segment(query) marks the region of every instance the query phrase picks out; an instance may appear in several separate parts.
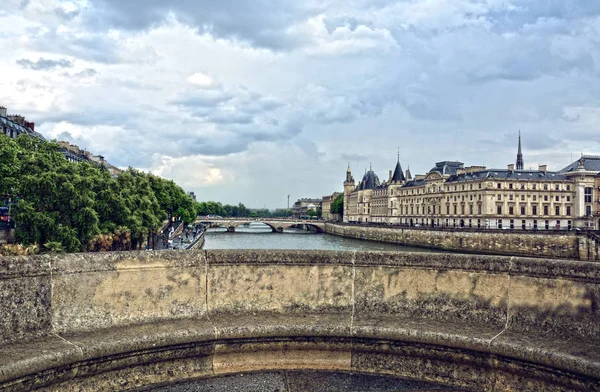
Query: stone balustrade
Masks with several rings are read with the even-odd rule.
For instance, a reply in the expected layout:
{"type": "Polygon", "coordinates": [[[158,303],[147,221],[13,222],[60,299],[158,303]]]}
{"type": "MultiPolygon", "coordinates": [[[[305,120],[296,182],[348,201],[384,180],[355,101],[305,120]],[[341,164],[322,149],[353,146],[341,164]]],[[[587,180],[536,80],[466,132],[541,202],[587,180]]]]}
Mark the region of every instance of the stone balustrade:
{"type": "Polygon", "coordinates": [[[274,369],[316,369],[385,374],[483,391],[553,391],[600,390],[600,264],[578,261],[435,253],[233,250],[194,250],[190,251],[126,252],[0,258],[0,390],[120,390],[223,374],[274,369]]]}

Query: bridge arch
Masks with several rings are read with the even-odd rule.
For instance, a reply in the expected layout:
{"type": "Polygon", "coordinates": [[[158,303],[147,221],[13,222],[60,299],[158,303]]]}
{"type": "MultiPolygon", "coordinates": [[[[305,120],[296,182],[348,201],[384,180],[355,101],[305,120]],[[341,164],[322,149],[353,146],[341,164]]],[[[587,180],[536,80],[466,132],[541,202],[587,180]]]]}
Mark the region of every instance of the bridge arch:
{"type": "Polygon", "coordinates": [[[477,390],[594,390],[600,381],[599,309],[592,305],[600,300],[600,265],[593,263],[497,256],[421,253],[247,250],[234,251],[212,250],[208,251],[169,251],[5,257],[0,264],[0,279],[9,299],[1,299],[0,389],[27,390],[35,388],[111,390],[142,387],[194,378],[271,369],[322,369],[391,375],[477,390]],[[29,306],[13,306],[16,294],[29,306]]]}
{"type": "MultiPolygon", "coordinates": [[[[275,225],[272,223],[265,221],[260,221],[256,223],[261,223],[271,228],[272,232],[280,232],[280,228],[280,227],[275,225]]],[[[282,232],[284,230],[282,229],[281,229],[282,232]]]]}
{"type": "Polygon", "coordinates": [[[321,226],[317,224],[311,223],[308,221],[304,221],[302,222],[298,222],[289,224],[289,225],[285,227],[288,228],[296,226],[300,226],[304,225],[309,227],[313,229],[317,233],[323,233],[324,231],[323,226],[321,226]]]}

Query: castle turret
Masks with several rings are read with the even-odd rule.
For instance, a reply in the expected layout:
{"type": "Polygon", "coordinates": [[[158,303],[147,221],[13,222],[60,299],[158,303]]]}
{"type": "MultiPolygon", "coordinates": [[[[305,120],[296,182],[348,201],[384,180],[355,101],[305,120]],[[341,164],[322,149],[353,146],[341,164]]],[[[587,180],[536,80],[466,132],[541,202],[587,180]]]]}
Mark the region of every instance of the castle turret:
{"type": "Polygon", "coordinates": [[[344,191],[343,220],[347,221],[349,205],[349,200],[350,194],[356,187],[354,178],[353,178],[350,167],[349,163],[346,174],[346,178],[343,184],[344,188],[344,191]]]}

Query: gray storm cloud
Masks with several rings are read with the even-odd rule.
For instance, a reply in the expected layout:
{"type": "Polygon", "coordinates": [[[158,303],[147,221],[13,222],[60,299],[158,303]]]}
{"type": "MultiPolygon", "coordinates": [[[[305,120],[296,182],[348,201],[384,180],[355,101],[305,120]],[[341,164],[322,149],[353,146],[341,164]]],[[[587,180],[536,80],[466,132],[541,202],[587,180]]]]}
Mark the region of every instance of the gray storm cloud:
{"type": "Polygon", "coordinates": [[[437,160],[454,159],[473,164],[502,167],[514,160],[517,132],[521,128],[527,162],[564,168],[573,152],[599,153],[600,65],[600,2],[584,0],[457,0],[450,2],[412,1],[247,1],[229,0],[216,2],[189,0],[170,2],[157,0],[11,1],[0,3],[0,34],[0,46],[12,49],[0,61],[6,75],[0,82],[0,104],[33,118],[39,130],[50,137],[63,137],[95,148],[115,164],[152,170],[154,165],[189,185],[193,178],[203,179],[194,190],[202,196],[206,176],[185,177],[186,162],[219,174],[208,194],[222,197],[223,201],[275,206],[279,199],[264,190],[283,188],[299,197],[339,190],[347,166],[363,168],[371,163],[382,178],[394,166],[398,147],[403,167],[409,165],[413,174],[426,172],[437,160]],[[243,188],[234,194],[248,194],[249,200],[230,200],[234,183],[243,188]]]}

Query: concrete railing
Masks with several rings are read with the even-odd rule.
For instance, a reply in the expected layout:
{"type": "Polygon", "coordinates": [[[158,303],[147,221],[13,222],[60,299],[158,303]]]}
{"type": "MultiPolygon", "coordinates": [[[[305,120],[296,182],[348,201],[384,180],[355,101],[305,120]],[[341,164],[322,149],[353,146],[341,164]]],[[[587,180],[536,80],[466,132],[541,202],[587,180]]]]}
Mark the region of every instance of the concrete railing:
{"type": "Polygon", "coordinates": [[[125,252],[1,258],[0,267],[0,389],[19,391],[42,387],[46,390],[120,390],[221,374],[272,369],[321,369],[386,374],[484,391],[532,390],[600,390],[600,265],[595,263],[496,256],[418,253],[300,251],[195,251],[125,252]]]}

